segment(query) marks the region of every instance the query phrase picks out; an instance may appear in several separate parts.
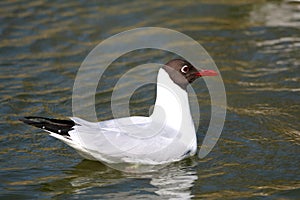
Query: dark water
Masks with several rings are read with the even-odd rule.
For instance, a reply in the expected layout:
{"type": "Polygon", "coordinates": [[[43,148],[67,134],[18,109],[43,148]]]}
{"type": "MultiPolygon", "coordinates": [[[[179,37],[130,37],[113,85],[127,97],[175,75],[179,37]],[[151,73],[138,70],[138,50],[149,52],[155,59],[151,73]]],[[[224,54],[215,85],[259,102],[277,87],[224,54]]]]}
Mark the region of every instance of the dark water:
{"type": "MultiPolygon", "coordinates": [[[[139,199],[143,198],[158,199],[300,199],[300,127],[299,123],[300,113],[300,3],[281,1],[245,1],[230,0],[226,1],[171,1],[167,2],[151,1],[111,1],[104,3],[93,1],[0,1],[0,147],[1,199],[139,199]],[[35,115],[61,117],[72,115],[72,89],[77,70],[85,57],[99,42],[114,34],[130,29],[144,26],[154,26],[174,29],[188,35],[202,44],[214,59],[220,70],[227,91],[228,109],[226,121],[221,137],[213,151],[205,159],[191,158],[171,165],[156,173],[139,175],[117,171],[97,162],[84,161],[70,148],[36,129],[21,124],[17,119],[22,116],[35,115]]],[[[107,73],[107,78],[100,83],[96,97],[98,118],[102,120],[112,118],[109,100],[113,86],[124,69],[150,61],[164,63],[173,56],[163,52],[150,50],[133,52],[118,59],[107,73]]],[[[201,126],[197,132],[200,146],[210,119],[209,112],[210,104],[209,95],[202,80],[193,85],[198,97],[201,107],[201,126]]],[[[132,114],[142,114],[147,112],[154,99],[154,88],[146,87],[140,89],[132,101],[132,114]]]]}

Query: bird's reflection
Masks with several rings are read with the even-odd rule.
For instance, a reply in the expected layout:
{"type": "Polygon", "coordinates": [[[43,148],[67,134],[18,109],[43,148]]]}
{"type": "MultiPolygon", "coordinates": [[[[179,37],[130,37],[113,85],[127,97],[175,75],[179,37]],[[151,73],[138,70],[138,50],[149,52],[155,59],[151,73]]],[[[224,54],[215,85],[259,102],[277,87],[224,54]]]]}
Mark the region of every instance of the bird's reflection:
{"type": "Polygon", "coordinates": [[[130,199],[134,198],[167,199],[189,199],[193,196],[191,190],[197,177],[196,172],[196,167],[197,163],[193,157],[176,163],[171,164],[158,171],[144,174],[135,174],[118,171],[98,162],[84,160],[72,169],[68,171],[65,171],[65,177],[51,182],[45,183],[40,190],[50,193],[55,197],[63,197],[67,198],[74,195],[88,198],[100,197],[115,198],[130,199]]]}
{"type": "Polygon", "coordinates": [[[191,160],[186,160],[168,167],[166,167],[158,173],[154,175],[151,179],[150,184],[156,187],[158,189],[154,192],[161,197],[176,199],[189,199],[193,196],[191,193],[191,188],[193,187],[194,183],[198,178],[195,168],[196,162],[190,159],[191,160]]]}

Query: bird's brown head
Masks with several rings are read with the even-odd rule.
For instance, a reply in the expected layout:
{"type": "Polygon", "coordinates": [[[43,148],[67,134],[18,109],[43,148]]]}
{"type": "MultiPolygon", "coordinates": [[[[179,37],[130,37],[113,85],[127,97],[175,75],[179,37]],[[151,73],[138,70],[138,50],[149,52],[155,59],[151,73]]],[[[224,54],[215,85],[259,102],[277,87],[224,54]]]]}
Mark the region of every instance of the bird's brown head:
{"type": "Polygon", "coordinates": [[[166,63],[163,67],[163,68],[169,75],[173,82],[180,86],[181,88],[186,89],[187,85],[195,80],[200,77],[207,76],[215,76],[219,74],[213,70],[199,70],[195,68],[192,64],[185,60],[181,59],[173,59],[166,63]]]}

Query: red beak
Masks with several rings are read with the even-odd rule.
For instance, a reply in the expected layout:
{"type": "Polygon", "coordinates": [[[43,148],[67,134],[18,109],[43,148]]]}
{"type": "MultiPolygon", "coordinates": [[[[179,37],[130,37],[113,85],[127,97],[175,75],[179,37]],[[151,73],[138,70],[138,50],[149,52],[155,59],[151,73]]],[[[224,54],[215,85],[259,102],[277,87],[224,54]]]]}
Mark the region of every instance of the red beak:
{"type": "Polygon", "coordinates": [[[196,71],[195,75],[200,77],[205,76],[217,76],[218,74],[216,71],[212,70],[202,70],[197,72],[196,71]]]}

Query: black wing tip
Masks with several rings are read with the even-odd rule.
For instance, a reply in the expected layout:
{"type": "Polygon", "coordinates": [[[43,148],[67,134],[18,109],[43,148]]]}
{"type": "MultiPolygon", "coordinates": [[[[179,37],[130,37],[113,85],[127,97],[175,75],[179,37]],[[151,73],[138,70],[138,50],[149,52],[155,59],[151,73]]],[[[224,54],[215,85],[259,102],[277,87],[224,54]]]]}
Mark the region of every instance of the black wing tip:
{"type": "Polygon", "coordinates": [[[18,119],[20,120],[18,121],[21,121],[25,123],[30,125],[40,123],[44,121],[50,121],[53,119],[43,117],[33,116],[26,116],[18,119]]]}
{"type": "Polygon", "coordinates": [[[73,130],[73,126],[75,126],[75,122],[71,120],[66,120],[54,119],[42,117],[30,116],[25,117],[19,118],[20,121],[29,125],[34,126],[38,128],[63,135],[69,136],[69,131],[73,130]]]}
{"type": "Polygon", "coordinates": [[[29,116],[24,116],[26,117],[22,117],[17,120],[24,122],[22,123],[31,124],[33,123],[33,121],[32,119],[40,118],[41,117],[29,116]]]}

